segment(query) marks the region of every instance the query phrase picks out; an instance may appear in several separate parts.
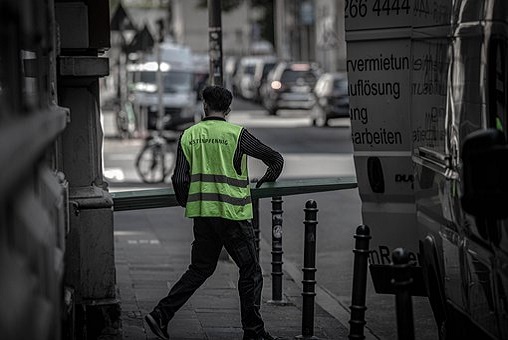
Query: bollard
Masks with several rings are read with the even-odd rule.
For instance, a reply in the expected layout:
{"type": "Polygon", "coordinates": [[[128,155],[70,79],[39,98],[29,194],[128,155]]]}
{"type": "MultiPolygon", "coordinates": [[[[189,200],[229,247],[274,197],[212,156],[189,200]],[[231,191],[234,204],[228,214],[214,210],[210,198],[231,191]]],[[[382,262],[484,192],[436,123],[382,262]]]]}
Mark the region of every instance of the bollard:
{"type": "Polygon", "coordinates": [[[253,216],[252,223],[255,239],[255,245],[256,255],[259,262],[260,242],[260,237],[259,216],[259,200],[260,199],[256,198],[252,200],[253,216]]]}
{"type": "Polygon", "coordinates": [[[414,340],[414,325],[413,318],[412,299],[410,293],[410,287],[413,281],[409,267],[410,267],[409,260],[409,254],[404,248],[397,248],[392,253],[393,278],[392,283],[395,288],[396,311],[398,340],[414,340]]]}
{"type": "Polygon", "coordinates": [[[272,274],[272,299],[268,301],[268,303],[278,305],[283,305],[287,304],[287,301],[283,299],[282,288],[283,276],[283,272],[282,268],[283,262],[282,258],[283,254],[282,239],[282,224],[283,220],[282,215],[283,211],[281,206],[283,201],[281,197],[277,196],[272,198],[272,240],[272,274]]]}
{"type": "Polygon", "coordinates": [[[364,333],[365,319],[365,312],[367,308],[365,305],[366,295],[367,273],[368,260],[369,252],[370,230],[367,225],[361,225],[357,227],[354,237],[356,239],[354,253],[353,284],[352,291],[351,312],[349,339],[365,339],[364,333]]]}
{"type": "MultiPolygon", "coordinates": [[[[257,198],[253,198],[252,201],[253,216],[252,220],[252,224],[254,232],[255,240],[255,245],[256,255],[259,263],[260,241],[260,230],[259,209],[259,199],[257,198]]],[[[258,178],[252,178],[250,182],[254,184],[258,182],[258,178]]]]}
{"type": "Polygon", "coordinates": [[[302,295],[303,299],[302,308],[302,335],[295,336],[295,339],[320,339],[314,336],[314,315],[315,287],[316,283],[315,276],[317,269],[315,268],[316,258],[316,235],[317,215],[317,203],[313,200],[307,200],[305,208],[305,221],[304,219],[305,231],[304,255],[303,280],[303,290],[302,295]]]}

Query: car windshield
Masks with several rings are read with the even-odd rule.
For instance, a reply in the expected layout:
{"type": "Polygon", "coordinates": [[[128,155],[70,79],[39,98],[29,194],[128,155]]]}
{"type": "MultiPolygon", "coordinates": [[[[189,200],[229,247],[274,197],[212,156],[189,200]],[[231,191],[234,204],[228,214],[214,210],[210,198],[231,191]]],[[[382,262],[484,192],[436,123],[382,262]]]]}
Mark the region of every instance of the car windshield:
{"type": "Polygon", "coordinates": [[[164,74],[164,92],[166,93],[181,92],[188,91],[192,88],[193,84],[193,77],[192,73],[188,72],[180,72],[172,71],[164,74]]]}
{"type": "Polygon", "coordinates": [[[281,78],[281,82],[284,83],[296,83],[298,79],[302,79],[305,83],[310,84],[315,84],[316,82],[316,76],[313,72],[309,70],[305,71],[285,70],[282,75],[281,78]]]}
{"type": "Polygon", "coordinates": [[[274,63],[266,63],[265,65],[264,63],[263,70],[262,79],[265,79],[270,71],[274,68],[276,64],[274,63]]]}
{"type": "Polygon", "coordinates": [[[244,67],[243,73],[246,74],[253,75],[255,70],[255,65],[248,65],[244,67]]]}
{"type": "Polygon", "coordinates": [[[336,90],[347,90],[347,80],[342,78],[338,79],[335,79],[333,83],[333,88],[336,90]]]}
{"type": "MultiPolygon", "coordinates": [[[[168,72],[164,72],[163,75],[164,93],[171,93],[187,91],[191,89],[193,84],[193,75],[189,72],[172,71],[168,72]]],[[[142,71],[138,73],[138,78],[136,81],[143,84],[151,84],[156,85],[156,72],[148,71],[142,71]]]]}

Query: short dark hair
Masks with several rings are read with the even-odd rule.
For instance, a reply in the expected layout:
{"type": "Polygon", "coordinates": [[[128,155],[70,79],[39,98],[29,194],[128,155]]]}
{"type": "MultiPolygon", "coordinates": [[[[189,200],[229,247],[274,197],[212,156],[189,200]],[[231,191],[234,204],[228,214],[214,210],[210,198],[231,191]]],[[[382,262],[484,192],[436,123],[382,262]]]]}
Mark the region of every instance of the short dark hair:
{"type": "Polygon", "coordinates": [[[233,97],[230,91],[223,87],[219,86],[208,86],[202,90],[202,99],[206,102],[208,106],[211,110],[219,112],[223,112],[227,111],[232,101],[233,97]]]}

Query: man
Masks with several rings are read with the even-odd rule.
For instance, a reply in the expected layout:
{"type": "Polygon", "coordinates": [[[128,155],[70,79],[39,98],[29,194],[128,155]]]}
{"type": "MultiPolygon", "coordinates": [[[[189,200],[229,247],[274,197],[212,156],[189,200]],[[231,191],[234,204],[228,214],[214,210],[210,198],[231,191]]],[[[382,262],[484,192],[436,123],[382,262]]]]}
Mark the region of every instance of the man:
{"type": "Polygon", "coordinates": [[[266,172],[257,184],[257,188],[264,182],[272,182],[278,178],[283,168],[283,159],[281,155],[261,142],[240,126],[229,123],[225,118],[230,111],[232,96],[227,89],[217,86],[209,86],[204,89],[202,94],[205,116],[201,122],[185,130],[180,138],[175,169],[172,179],[176,197],[180,205],[186,208],[186,216],[193,219],[194,240],[191,251],[191,263],[187,270],[169,292],[145,318],[152,331],[161,338],[168,339],[167,326],[175,313],[205,281],[214,272],[223,245],[239,268],[239,278],[238,287],[240,298],[242,326],[244,333],[243,340],[266,340],[277,339],[267,334],[259,311],[260,307],[262,284],[262,275],[256,254],[252,224],[252,206],[247,168],[247,155],[262,160],[268,167],[266,172]]]}

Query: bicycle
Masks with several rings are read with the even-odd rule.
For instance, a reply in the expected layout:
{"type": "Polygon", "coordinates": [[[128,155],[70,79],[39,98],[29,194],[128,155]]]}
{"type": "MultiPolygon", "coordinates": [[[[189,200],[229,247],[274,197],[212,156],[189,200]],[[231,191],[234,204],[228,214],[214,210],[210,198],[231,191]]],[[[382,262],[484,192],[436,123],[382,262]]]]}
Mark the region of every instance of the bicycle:
{"type": "Polygon", "coordinates": [[[168,175],[169,176],[175,166],[178,136],[176,131],[171,131],[165,130],[163,131],[154,131],[150,136],[146,137],[144,146],[140,151],[136,159],[136,170],[141,179],[146,183],[163,183],[168,175]]]}

